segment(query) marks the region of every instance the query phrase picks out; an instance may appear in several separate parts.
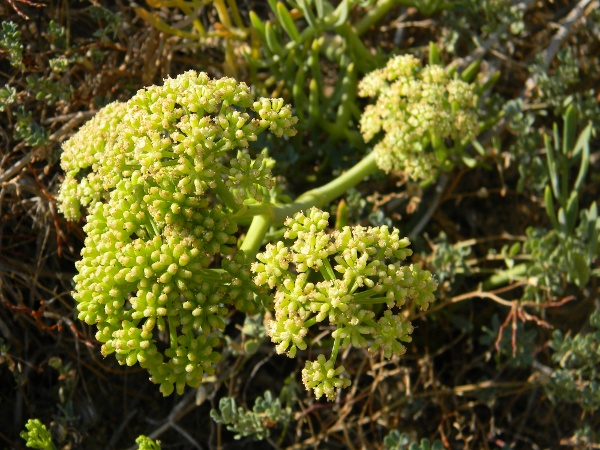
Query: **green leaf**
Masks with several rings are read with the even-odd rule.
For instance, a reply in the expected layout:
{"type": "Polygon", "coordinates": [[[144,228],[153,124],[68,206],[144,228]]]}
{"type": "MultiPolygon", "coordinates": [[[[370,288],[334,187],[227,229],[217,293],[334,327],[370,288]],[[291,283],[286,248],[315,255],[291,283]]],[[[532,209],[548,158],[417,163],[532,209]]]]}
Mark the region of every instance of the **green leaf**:
{"type": "Polygon", "coordinates": [[[255,339],[250,339],[244,342],[244,354],[248,356],[254,355],[258,350],[260,347],[260,341],[259,341],[255,339]]]}
{"type": "Polygon", "coordinates": [[[321,19],[324,17],[325,13],[325,6],[323,0],[313,0],[316,7],[317,12],[317,16],[321,19]]]}
{"type": "Polygon", "coordinates": [[[283,75],[283,79],[288,86],[294,82],[298,69],[299,64],[297,64],[297,55],[298,47],[292,45],[290,46],[286,46],[285,50],[287,53],[285,60],[285,70],[283,75]]]}
{"type": "Polygon", "coordinates": [[[313,79],[317,82],[317,86],[319,87],[319,91],[323,94],[322,85],[323,87],[322,70],[320,59],[320,52],[324,42],[323,37],[313,40],[310,50],[310,54],[307,60],[308,64],[310,68],[313,79]]]}
{"type": "Polygon", "coordinates": [[[481,62],[481,60],[477,60],[475,61],[474,61],[468,66],[463,71],[460,76],[460,79],[465,82],[468,83],[472,82],[475,78],[479,70],[481,62]]]}
{"type": "Polygon", "coordinates": [[[5,87],[0,89],[0,112],[4,111],[6,107],[10,105],[16,101],[16,96],[17,94],[16,89],[6,84],[5,87]]]}
{"type": "Polygon", "coordinates": [[[559,230],[559,226],[556,215],[555,211],[552,191],[550,186],[546,185],[544,193],[545,205],[546,212],[549,218],[554,229],[559,230]]]}
{"type": "Polygon", "coordinates": [[[500,78],[501,73],[500,71],[496,71],[482,84],[475,84],[474,88],[473,88],[475,93],[479,95],[488,90],[491,89],[500,78]]]}
{"type": "Polygon", "coordinates": [[[592,129],[592,125],[590,122],[586,127],[580,134],[575,145],[573,149],[573,156],[577,156],[584,148],[587,144],[588,145],[591,138],[592,129]]]}
{"type": "Polygon", "coordinates": [[[335,228],[337,230],[341,230],[343,227],[348,226],[348,216],[349,212],[347,202],[342,198],[338,204],[336,213],[335,228]]]}
{"type": "Polygon", "coordinates": [[[580,135],[572,155],[576,155],[582,152],[580,166],[577,178],[574,185],[574,190],[579,191],[582,186],[588,170],[589,166],[590,155],[589,142],[591,135],[591,124],[589,124],[582,132],[580,135]]]}
{"type": "Polygon", "coordinates": [[[250,19],[252,25],[254,30],[259,34],[263,41],[266,41],[266,34],[265,25],[254,11],[250,11],[249,15],[250,19]]]}
{"type": "Polygon", "coordinates": [[[319,29],[318,25],[317,20],[310,9],[308,5],[306,0],[298,0],[298,5],[302,11],[305,19],[310,27],[318,31],[319,29]]]}
{"type": "Polygon", "coordinates": [[[271,22],[267,22],[265,26],[265,34],[267,46],[272,53],[276,55],[283,56],[284,50],[280,43],[272,26],[271,22]]]}
{"type": "Polygon", "coordinates": [[[22,59],[23,45],[21,41],[21,33],[18,28],[17,24],[11,21],[3,21],[0,30],[0,46],[9,52],[9,61],[12,66],[18,69],[22,67],[22,59]]]}
{"type": "Polygon", "coordinates": [[[519,242],[515,242],[510,248],[508,251],[508,255],[511,257],[518,255],[521,249],[521,243],[519,242]]]}
{"type": "Polygon", "coordinates": [[[309,112],[310,122],[314,123],[319,120],[321,114],[319,98],[319,89],[317,81],[314,78],[310,80],[309,87],[309,112]]]}
{"type": "Polygon", "coordinates": [[[298,116],[301,123],[304,119],[304,106],[308,100],[306,93],[305,85],[306,75],[306,71],[304,66],[300,66],[297,71],[292,89],[292,94],[294,102],[296,106],[296,113],[298,116]]]}
{"type": "Polygon", "coordinates": [[[485,148],[476,140],[473,140],[471,144],[472,144],[473,148],[482,156],[484,156],[486,152],[485,148]]]}
{"type": "Polygon", "coordinates": [[[440,54],[439,49],[435,43],[431,41],[429,43],[429,55],[428,57],[430,66],[431,65],[441,65],[441,58],[440,54]]]}
{"type": "Polygon", "coordinates": [[[578,121],[577,120],[577,112],[573,105],[569,105],[564,115],[563,136],[562,152],[566,157],[571,149],[572,149],[576,134],[578,121]]]}
{"type": "Polygon", "coordinates": [[[325,22],[326,24],[335,28],[339,27],[346,23],[349,15],[350,5],[349,0],[343,0],[333,12],[326,17],[325,22]]]}
{"type": "MultiPolygon", "coordinates": [[[[547,165],[549,177],[551,182],[552,190],[556,199],[558,199],[560,204],[562,205],[561,198],[561,194],[559,186],[558,172],[554,152],[549,137],[545,134],[544,139],[546,149],[547,165]]],[[[547,195],[546,198],[547,201],[547,195]]]]}
{"type": "Polygon", "coordinates": [[[271,8],[273,12],[273,13],[277,14],[277,0],[268,0],[269,5],[271,8]]]}
{"type": "Polygon", "coordinates": [[[477,166],[478,162],[475,158],[470,157],[466,155],[462,155],[461,158],[461,159],[466,166],[470,168],[474,168],[477,166]]]}
{"type": "Polygon", "coordinates": [[[559,225],[559,230],[565,237],[568,236],[568,232],[567,221],[566,213],[564,208],[560,207],[558,211],[557,217],[559,225]]]}
{"type": "Polygon", "coordinates": [[[354,63],[349,63],[341,81],[341,96],[336,119],[336,124],[343,129],[347,127],[351,114],[351,105],[355,103],[357,88],[357,74],[354,63]]]}
{"type": "Polygon", "coordinates": [[[233,421],[236,414],[236,403],[234,397],[224,397],[219,402],[219,408],[221,412],[221,416],[225,423],[229,423],[233,421]]]}
{"type": "Polygon", "coordinates": [[[582,287],[586,285],[589,280],[590,276],[590,270],[589,263],[585,256],[581,253],[578,252],[572,255],[574,269],[573,278],[575,283],[578,287],[582,287]]]}
{"type": "Polygon", "coordinates": [[[588,255],[591,261],[596,257],[596,251],[598,243],[598,235],[600,231],[600,217],[598,219],[597,204],[594,202],[587,212],[588,224],[588,238],[589,242],[588,247],[588,255]]]}
{"type": "Polygon", "coordinates": [[[565,212],[566,218],[566,234],[570,235],[574,228],[577,218],[579,210],[579,200],[577,191],[573,191],[567,203],[565,212]]]}
{"type": "Polygon", "coordinates": [[[554,148],[557,154],[560,153],[561,150],[559,146],[560,146],[560,141],[561,143],[560,136],[558,126],[555,122],[553,125],[553,132],[554,148]]]}
{"type": "Polygon", "coordinates": [[[290,38],[300,45],[301,41],[299,32],[290,13],[287,9],[282,2],[278,2],[276,7],[277,9],[276,13],[280,21],[281,25],[286,32],[290,37],[290,38]]]}

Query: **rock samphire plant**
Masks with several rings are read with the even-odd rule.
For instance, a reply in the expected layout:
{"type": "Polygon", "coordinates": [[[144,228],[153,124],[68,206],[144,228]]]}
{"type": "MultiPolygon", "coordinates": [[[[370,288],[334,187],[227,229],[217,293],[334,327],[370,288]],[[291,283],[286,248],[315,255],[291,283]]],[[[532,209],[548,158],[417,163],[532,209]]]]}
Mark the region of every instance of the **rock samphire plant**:
{"type": "MultiPolygon", "coordinates": [[[[68,219],[75,220],[86,214],[86,238],[74,281],[78,318],[96,327],[103,355],[114,354],[121,365],[141,364],[164,395],[199,385],[205,375],[214,373],[228,313],[233,309],[247,314],[268,310],[267,330],[278,352],[293,357],[311,343],[309,329],[324,324],[331,333],[332,351],[306,363],[302,378],[307,388],[330,399],[350,381],[342,376],[344,367],[335,363],[339,350],[351,345],[383,351],[385,357],[403,354],[413,328],[407,317],[410,307],[428,308],[437,285],[430,273],[403,261],[412,253],[397,229],[350,227],[328,232],[328,215],[319,209],[377,170],[408,167],[407,162],[390,163],[400,150],[392,150],[383,158],[387,145],[381,145],[351,169],[324,186],[306,192],[289,204],[277,201],[272,161],[265,152],[254,154],[248,147],[264,131],[282,138],[293,135],[297,120],[281,99],[254,98],[249,87],[230,78],[211,79],[205,74],[192,71],[142,90],[128,101],[109,104],[63,146],[62,166],[67,173],[58,196],[60,209],[68,219]],[[269,244],[259,253],[268,230],[284,225],[285,241],[269,244]]],[[[363,93],[388,98],[387,106],[368,108],[361,124],[367,140],[395,129],[385,123],[408,114],[412,118],[402,144],[418,150],[412,169],[422,157],[426,170],[431,167],[432,141],[450,138],[462,142],[474,133],[475,98],[469,85],[443,74],[443,69],[422,68],[413,57],[398,57],[363,83],[363,93]],[[417,98],[396,86],[398,78],[430,90],[417,98]],[[381,108],[398,108],[397,115],[383,113],[381,108]]]]}

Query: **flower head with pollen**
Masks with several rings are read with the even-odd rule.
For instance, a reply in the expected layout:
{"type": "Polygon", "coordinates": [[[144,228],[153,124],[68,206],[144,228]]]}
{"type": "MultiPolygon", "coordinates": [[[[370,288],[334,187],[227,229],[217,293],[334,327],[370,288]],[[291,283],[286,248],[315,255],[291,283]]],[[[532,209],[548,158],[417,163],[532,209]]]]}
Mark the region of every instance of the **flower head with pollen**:
{"type": "Polygon", "coordinates": [[[359,85],[359,95],[365,97],[376,97],[375,104],[366,107],[360,121],[361,132],[366,142],[381,136],[374,147],[377,166],[386,172],[393,170],[404,170],[413,180],[426,180],[434,176],[444,165],[453,163],[466,143],[475,136],[477,129],[477,116],[478,98],[469,84],[454,78],[440,66],[434,65],[422,66],[419,60],[409,54],[392,58],[386,66],[365,76],[359,85]],[[453,141],[452,153],[446,147],[445,140],[453,141]]]}
{"type": "Polygon", "coordinates": [[[229,309],[233,307],[248,313],[254,311],[263,289],[255,284],[242,252],[237,252],[238,226],[235,214],[248,202],[260,202],[275,182],[271,173],[272,161],[263,153],[253,158],[247,148],[262,132],[269,131],[278,136],[293,136],[296,119],[281,99],[255,99],[247,86],[230,78],[211,79],[205,74],[191,71],[140,91],[127,102],[109,104],[64,145],[62,163],[66,176],[59,195],[59,207],[68,219],[76,220],[87,211],[86,238],[77,267],[74,296],[81,320],[97,327],[96,337],[101,342],[103,355],[114,354],[121,364],[141,364],[166,396],[175,389],[181,394],[186,386],[197,387],[205,375],[213,373],[215,363],[221,358],[217,348],[229,309]]]}
{"type": "Polygon", "coordinates": [[[338,350],[350,345],[375,350],[381,349],[386,358],[406,353],[403,342],[410,342],[413,328],[403,313],[412,305],[426,310],[434,299],[433,293],[438,285],[429,273],[416,265],[407,265],[402,262],[412,254],[407,238],[400,238],[398,230],[384,226],[367,228],[358,226],[327,232],[329,214],[312,207],[307,214],[299,213],[286,221],[285,238],[294,240],[289,249],[281,242],[267,245],[265,252],[257,254],[257,262],[252,265],[255,283],[260,286],[266,285],[275,291],[274,309],[276,314],[268,324],[268,334],[277,347],[277,352],[293,357],[297,355],[297,351],[307,349],[310,339],[309,328],[322,326],[329,331],[334,342],[331,358],[327,359],[321,354],[315,362],[308,361],[303,372],[303,380],[307,389],[312,389],[317,397],[324,395],[333,400],[338,389],[349,385],[349,380],[342,378],[343,366],[335,366],[338,350]],[[374,305],[383,305],[385,312],[376,314],[374,305]]]}

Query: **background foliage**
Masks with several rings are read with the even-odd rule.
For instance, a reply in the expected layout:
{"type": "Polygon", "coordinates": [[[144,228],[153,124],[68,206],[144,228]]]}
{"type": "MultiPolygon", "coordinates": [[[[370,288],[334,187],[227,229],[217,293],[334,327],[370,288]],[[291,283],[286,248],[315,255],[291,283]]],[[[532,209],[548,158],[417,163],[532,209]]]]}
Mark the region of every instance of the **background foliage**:
{"type": "Polygon", "coordinates": [[[140,434],[161,440],[164,448],[416,448],[600,448],[600,384],[598,273],[600,224],[598,216],[600,153],[597,134],[600,120],[597,74],[600,69],[600,6],[598,1],[422,0],[295,0],[261,2],[250,0],[44,1],[14,0],[1,4],[0,73],[0,439],[3,448],[24,448],[20,434],[29,418],[38,418],[49,429],[57,448],[128,448],[140,434]],[[277,355],[265,335],[262,317],[228,315],[228,346],[216,374],[181,396],[163,397],[144,371],[101,358],[94,330],[76,319],[71,282],[83,242],[82,222],[69,224],[57,211],[56,194],[64,175],[58,166],[62,143],[109,101],[129,99],[138,89],[191,69],[246,81],[258,95],[282,96],[300,119],[297,136],[287,141],[264,138],[257,147],[269,146],[285,198],[329,181],[370,151],[359,132],[359,119],[369,100],[357,97],[359,80],[395,55],[411,54],[425,62],[432,59],[463,74],[477,60],[476,81],[487,88],[481,94],[482,134],[462,151],[460,163],[421,185],[398,172],[373,176],[330,207],[331,215],[352,224],[396,226],[413,240],[414,260],[432,272],[440,283],[437,302],[426,312],[414,313],[415,332],[404,357],[389,360],[356,348],[342,355],[352,386],[331,403],[317,400],[298,385],[307,353],[293,360],[277,355]]]}

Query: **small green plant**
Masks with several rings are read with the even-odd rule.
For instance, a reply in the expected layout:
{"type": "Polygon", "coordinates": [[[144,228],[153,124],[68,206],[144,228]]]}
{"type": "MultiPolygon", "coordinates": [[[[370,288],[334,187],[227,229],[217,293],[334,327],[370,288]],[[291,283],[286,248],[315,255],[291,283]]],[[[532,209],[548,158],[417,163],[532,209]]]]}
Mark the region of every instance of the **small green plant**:
{"type": "Polygon", "coordinates": [[[57,450],[52,440],[52,436],[43,423],[38,419],[29,419],[25,426],[27,429],[21,432],[21,436],[26,442],[26,446],[30,448],[45,450],[57,450]]]}
{"type": "MultiPolygon", "coordinates": [[[[38,419],[29,419],[25,425],[26,430],[22,431],[20,435],[26,442],[26,447],[42,450],[56,450],[56,446],[53,442],[51,434],[43,423],[38,419]]],[[[141,434],[136,440],[139,450],[161,450],[160,441],[155,441],[141,434]]]]}
{"type": "Polygon", "coordinates": [[[14,68],[20,69],[22,66],[22,61],[23,45],[21,41],[21,33],[18,29],[18,25],[11,21],[3,21],[1,25],[0,34],[0,47],[4,48],[8,53],[9,61],[14,68]]]}
{"type": "Polygon", "coordinates": [[[41,146],[47,143],[48,135],[47,131],[34,119],[32,112],[28,111],[21,105],[15,112],[16,122],[14,126],[15,139],[25,142],[28,145],[32,147],[41,146]]]}
{"type": "Polygon", "coordinates": [[[146,436],[142,435],[140,435],[135,441],[138,446],[138,450],[161,450],[160,440],[153,440],[146,436]]]}
{"type": "Polygon", "coordinates": [[[271,391],[266,391],[263,395],[256,398],[255,403],[251,411],[237,405],[234,397],[224,397],[219,400],[219,411],[213,409],[210,414],[212,419],[217,423],[226,425],[228,430],[235,433],[234,439],[240,439],[244,437],[251,437],[257,440],[261,440],[269,437],[272,428],[279,425],[285,428],[290,422],[292,418],[292,411],[290,406],[283,406],[279,398],[273,398],[271,391]]]}
{"type": "Polygon", "coordinates": [[[22,64],[23,47],[21,31],[12,21],[2,22],[2,28],[0,32],[0,46],[4,47],[9,53],[9,60],[14,69],[14,74],[6,85],[0,89],[0,112],[6,112],[9,119],[7,123],[11,126],[12,136],[15,141],[21,141],[30,147],[46,146],[50,143],[49,138],[51,132],[42,124],[45,118],[54,114],[56,110],[64,106],[71,98],[73,89],[70,83],[64,81],[64,73],[76,57],[65,57],[65,29],[51,20],[44,34],[48,39],[40,40],[49,44],[44,55],[44,63],[48,63],[50,70],[41,71],[22,64]],[[39,102],[35,108],[30,107],[32,102],[39,102]],[[52,59],[47,55],[55,55],[52,59]]]}
{"type": "Polygon", "coordinates": [[[227,76],[239,78],[242,61],[236,55],[236,49],[249,35],[249,31],[244,23],[237,5],[237,1],[211,0],[204,2],[203,7],[212,4],[215,14],[216,20],[212,27],[206,27],[202,20],[197,17],[198,5],[195,0],[179,0],[175,2],[159,0],[145,2],[153,9],[149,10],[138,6],[134,7],[136,14],[149,24],[166,35],[176,36],[192,42],[202,44],[210,39],[218,44],[214,47],[220,47],[224,54],[224,61],[222,65],[222,71],[227,76]],[[169,9],[184,19],[171,24],[165,21],[161,13],[161,10],[169,9]]]}
{"type": "Polygon", "coordinates": [[[94,36],[104,41],[114,40],[117,36],[121,27],[122,20],[121,16],[102,6],[97,5],[93,5],[89,8],[90,16],[93,18],[103,23],[103,27],[98,30],[94,33],[94,36]]]}
{"type": "MultiPolygon", "coordinates": [[[[544,189],[544,207],[551,226],[550,230],[539,227],[526,229],[527,239],[522,246],[522,251],[529,256],[530,261],[512,266],[504,273],[498,273],[492,277],[483,286],[488,287],[508,279],[526,276],[528,280],[524,290],[523,300],[534,300],[539,303],[551,300],[564,290],[566,284],[573,284],[581,288],[585,286],[593,273],[593,261],[597,258],[600,241],[600,221],[595,201],[587,209],[580,209],[580,195],[589,169],[590,159],[590,141],[592,134],[592,128],[589,124],[578,134],[577,110],[570,106],[565,114],[562,134],[555,123],[552,136],[544,135],[546,154],[546,168],[547,183],[544,189]]],[[[518,251],[518,243],[511,252],[514,256],[518,251]]]]}
{"type": "Polygon", "coordinates": [[[4,112],[6,109],[8,107],[16,101],[17,94],[16,89],[12,87],[7,84],[2,88],[0,90],[0,112],[4,112]]]}
{"type": "MultiPolygon", "coordinates": [[[[68,85],[60,83],[56,80],[49,77],[40,77],[37,73],[26,77],[28,91],[35,95],[36,99],[45,103],[51,105],[59,101],[66,101],[72,94],[72,88],[68,85]]],[[[65,59],[59,60],[61,61],[54,60],[51,64],[53,71],[60,73],[69,62],[65,59]]]]}
{"type": "Polygon", "coordinates": [[[533,356],[536,349],[536,340],[538,337],[538,331],[536,328],[526,329],[525,324],[521,322],[513,321],[511,333],[505,331],[508,321],[514,318],[510,314],[502,325],[496,313],[492,318],[490,326],[482,326],[483,333],[479,340],[480,343],[496,350],[495,355],[496,364],[500,367],[505,362],[509,367],[522,368],[530,367],[533,362],[533,356]]]}
{"type": "Polygon", "coordinates": [[[528,68],[536,82],[537,88],[535,94],[543,104],[547,104],[550,111],[557,117],[564,115],[569,108],[575,108],[584,119],[591,122],[597,127],[600,122],[600,107],[596,98],[596,92],[593,88],[582,92],[573,92],[573,87],[582,82],[583,73],[582,64],[574,54],[573,48],[569,46],[560,50],[557,55],[557,65],[553,71],[549,71],[541,57],[536,58],[536,62],[528,68]]]}
{"type": "Polygon", "coordinates": [[[443,444],[439,439],[432,442],[428,439],[424,438],[419,442],[412,441],[408,433],[401,433],[397,430],[392,430],[384,439],[383,443],[385,450],[443,450],[444,448],[443,444]]]}
{"type": "Polygon", "coordinates": [[[577,404],[583,409],[590,412],[597,410],[600,406],[600,309],[596,309],[590,316],[589,323],[593,329],[592,331],[579,333],[574,336],[555,330],[552,337],[551,346],[554,351],[551,359],[559,366],[553,370],[549,381],[545,386],[546,390],[553,401],[564,401],[577,404]]]}
{"type": "Polygon", "coordinates": [[[451,2],[451,7],[443,8],[442,15],[442,21],[446,26],[440,34],[440,44],[446,50],[452,53],[456,53],[468,38],[465,29],[472,30],[475,44],[477,46],[484,45],[485,40],[491,38],[504,41],[509,40],[513,36],[520,36],[526,33],[527,29],[524,18],[526,7],[524,3],[516,3],[509,0],[476,0],[458,1],[451,2]]]}
{"type": "Polygon", "coordinates": [[[328,1],[293,1],[283,2],[274,0],[268,2],[276,19],[263,22],[253,10],[250,15],[254,41],[246,50],[245,56],[249,66],[253,83],[257,84],[262,73],[269,74],[264,86],[293,100],[303,130],[319,129],[326,132],[329,141],[351,140],[355,145],[361,142],[354,126],[360,113],[356,101],[357,84],[359,76],[377,67],[377,58],[368,51],[359,37],[364,32],[393,6],[391,2],[377,2],[372,5],[371,13],[353,26],[351,12],[355,7],[350,0],[344,0],[335,5],[328,1]],[[339,80],[331,90],[326,86],[324,70],[327,66],[339,72],[339,80]]]}
{"type": "Polygon", "coordinates": [[[449,243],[447,235],[442,232],[435,241],[434,251],[431,257],[431,263],[434,269],[437,278],[440,284],[455,285],[456,278],[466,276],[471,274],[471,268],[467,259],[472,253],[472,245],[453,245],[449,243]]]}

